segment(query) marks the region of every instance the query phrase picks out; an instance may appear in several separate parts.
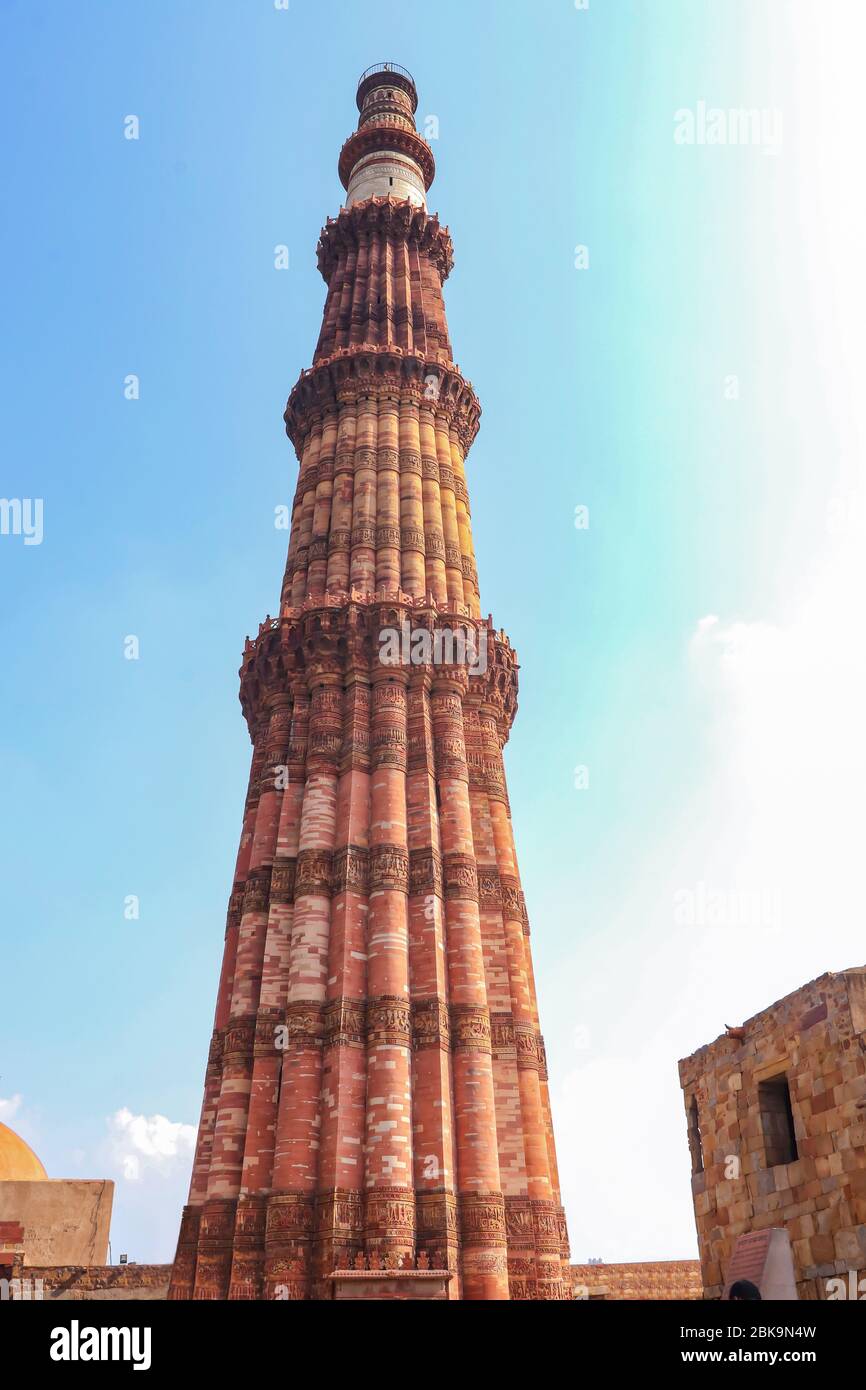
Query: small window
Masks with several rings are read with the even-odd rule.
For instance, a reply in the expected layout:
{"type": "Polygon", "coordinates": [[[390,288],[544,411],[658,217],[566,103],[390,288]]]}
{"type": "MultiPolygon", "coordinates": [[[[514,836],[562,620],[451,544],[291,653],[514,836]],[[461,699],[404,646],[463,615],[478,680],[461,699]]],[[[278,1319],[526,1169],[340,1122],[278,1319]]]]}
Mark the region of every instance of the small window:
{"type": "Polygon", "coordinates": [[[689,1145],[692,1161],[692,1173],[698,1173],[703,1172],[704,1168],[702,1145],[700,1133],[697,1102],[696,1097],[692,1096],[688,1110],[688,1133],[689,1145]]]}
{"type": "Polygon", "coordinates": [[[783,1164],[795,1162],[798,1157],[795,1129],[788,1079],[783,1075],[760,1082],[758,1087],[759,1107],[764,1142],[766,1166],[770,1168],[783,1164]]]}
{"type": "Polygon", "coordinates": [[[389,177],[389,185],[392,186],[393,186],[393,177],[389,177]]]}

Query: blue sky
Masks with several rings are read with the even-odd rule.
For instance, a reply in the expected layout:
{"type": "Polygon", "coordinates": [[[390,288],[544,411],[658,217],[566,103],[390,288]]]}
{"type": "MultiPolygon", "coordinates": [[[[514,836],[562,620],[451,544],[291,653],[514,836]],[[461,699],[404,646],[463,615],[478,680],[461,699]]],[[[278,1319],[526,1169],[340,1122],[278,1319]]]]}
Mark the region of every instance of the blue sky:
{"type": "Polygon", "coordinates": [[[313,354],[325,295],[314,253],[320,225],[341,206],[336,155],[354,125],[357,75],[380,58],[407,65],[420,88],[419,118],[439,117],[432,207],[452,229],[457,264],[445,292],[454,353],[485,409],[468,468],[482,601],[520,652],[522,695],[506,760],[551,1073],[563,1184],[575,1259],[687,1258],[696,1252],[676,1060],[822,971],[862,963],[862,661],[855,640],[861,582],[863,421],[854,371],[865,299],[859,247],[857,5],[838,0],[830,17],[800,0],[665,0],[665,4],[560,0],[302,3],[278,11],[271,0],[93,0],[77,5],[5,0],[0,11],[4,302],[2,496],[44,499],[42,545],[0,535],[3,1007],[0,1013],[0,1113],[33,1143],[52,1176],[113,1176],[118,1184],[111,1243],[140,1261],[171,1259],[190,1161],[250,754],[236,689],[243,639],[276,604],[287,542],[272,517],[293,496],[296,464],[280,420],[288,391],[313,354]],[[781,112],[783,137],[774,147],[677,145],[675,113],[701,103],[781,112]],[[677,923],[671,903],[703,883],[726,899],[756,891],[778,906],[755,929],[677,923]],[[290,247],[290,270],[274,270],[274,245],[290,247]],[[126,115],[140,117],[140,140],[123,139],[126,115]],[[140,376],[140,400],[123,398],[128,373],[140,376]],[[139,637],[140,660],[123,659],[128,634],[139,637]],[[574,529],[575,507],[589,507],[589,530],[574,529]],[[123,917],[130,894],[141,900],[138,921],[123,917]],[[589,768],[589,788],[575,789],[576,766],[589,768]],[[646,1196],[630,1211],[623,1188],[646,1196]]]}

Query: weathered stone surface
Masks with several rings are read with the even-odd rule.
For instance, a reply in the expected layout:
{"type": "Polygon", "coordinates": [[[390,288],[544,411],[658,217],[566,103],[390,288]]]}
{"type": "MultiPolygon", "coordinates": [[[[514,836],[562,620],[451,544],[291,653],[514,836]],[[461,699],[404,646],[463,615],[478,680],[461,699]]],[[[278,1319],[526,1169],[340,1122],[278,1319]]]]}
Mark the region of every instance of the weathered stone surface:
{"type": "Polygon", "coordinates": [[[570,1270],[574,1297],[577,1301],[612,1300],[634,1301],[701,1300],[703,1291],[700,1261],[679,1261],[643,1262],[629,1264],[594,1264],[572,1265],[570,1270]]]}
{"type": "Polygon", "coordinates": [[[102,1265],[107,1258],[109,1232],[114,1186],[110,1180],[44,1179],[33,1181],[0,1181],[0,1223],[18,1223],[23,1229],[22,1243],[25,1266],[102,1265]]]}
{"type": "Polygon", "coordinates": [[[693,1168],[692,1187],[705,1297],[720,1297],[736,1240],[742,1233],[783,1226],[790,1236],[799,1298],[825,1298],[835,1293],[827,1281],[854,1271],[857,1278],[866,1278],[866,1245],[860,1236],[866,1225],[866,1009],[863,1004],[866,968],[829,973],[802,987],[679,1063],[693,1168]]]}
{"type": "Polygon", "coordinates": [[[30,1285],[25,1297],[33,1298],[39,1293],[44,1300],[61,1301],[160,1301],[166,1299],[172,1270],[172,1265],[95,1265],[29,1266],[14,1266],[12,1277],[30,1285]]]}

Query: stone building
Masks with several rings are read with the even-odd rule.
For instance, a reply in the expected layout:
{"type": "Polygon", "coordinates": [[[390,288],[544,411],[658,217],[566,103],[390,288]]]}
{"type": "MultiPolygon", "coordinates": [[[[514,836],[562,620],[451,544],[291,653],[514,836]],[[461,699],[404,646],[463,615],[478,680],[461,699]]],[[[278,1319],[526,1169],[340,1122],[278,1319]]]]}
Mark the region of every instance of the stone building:
{"type": "Polygon", "coordinates": [[[50,1179],[39,1158],[20,1136],[0,1122],[0,1301],[76,1300],[89,1301],[157,1300],[166,1298],[171,1266],[108,1265],[109,1231],[114,1185],[110,1180],[50,1179]]]}
{"type": "Polygon", "coordinates": [[[640,1301],[699,1300],[703,1296],[700,1264],[697,1260],[641,1262],[619,1264],[593,1263],[571,1266],[572,1285],[575,1301],[640,1301]]]}
{"type": "Polygon", "coordinates": [[[357,91],[358,123],[338,159],[347,202],[321,233],[317,262],[328,289],[314,362],[291,391],[284,420],[300,466],[279,615],[265,621],[242,655],[241,700],[253,746],[252,767],[225,934],[223,961],[189,1200],[183,1214],[170,1298],[444,1297],[480,1300],[571,1299],[568,1253],[530,951],[529,925],[515,853],[502,753],[517,707],[517,658],[508,640],[481,612],[465,461],[479,426],[480,402],[454,361],[442,292],[453,261],[451,236],[427,206],[435,158],[414,124],[418,93],[409,73],[384,63],[363,74],[357,91]]]}
{"type": "Polygon", "coordinates": [[[24,1140],[5,1125],[0,1123],[0,1278],[10,1278],[12,1270],[54,1266],[104,1264],[107,1258],[109,1230],[114,1187],[110,1180],[50,1179],[43,1165],[24,1140]]]}
{"type": "Polygon", "coordinates": [[[866,1271],[866,966],[821,976],[679,1062],[692,1164],[692,1187],[705,1298],[721,1297],[737,1236],[781,1226],[789,1233],[799,1298],[839,1297],[840,1280],[853,1289],[866,1271]]]}

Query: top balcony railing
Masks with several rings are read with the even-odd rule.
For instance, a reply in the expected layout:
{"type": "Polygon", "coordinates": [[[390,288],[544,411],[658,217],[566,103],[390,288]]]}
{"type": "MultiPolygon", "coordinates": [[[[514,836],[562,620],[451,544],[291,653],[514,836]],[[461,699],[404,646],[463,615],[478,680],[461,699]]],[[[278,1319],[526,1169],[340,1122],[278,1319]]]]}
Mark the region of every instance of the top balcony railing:
{"type": "Polygon", "coordinates": [[[359,89],[366,80],[373,75],[379,73],[393,73],[401,76],[407,79],[414,85],[414,79],[411,73],[404,67],[398,64],[389,62],[381,62],[373,65],[364,71],[359,79],[358,86],[359,89]]]}

